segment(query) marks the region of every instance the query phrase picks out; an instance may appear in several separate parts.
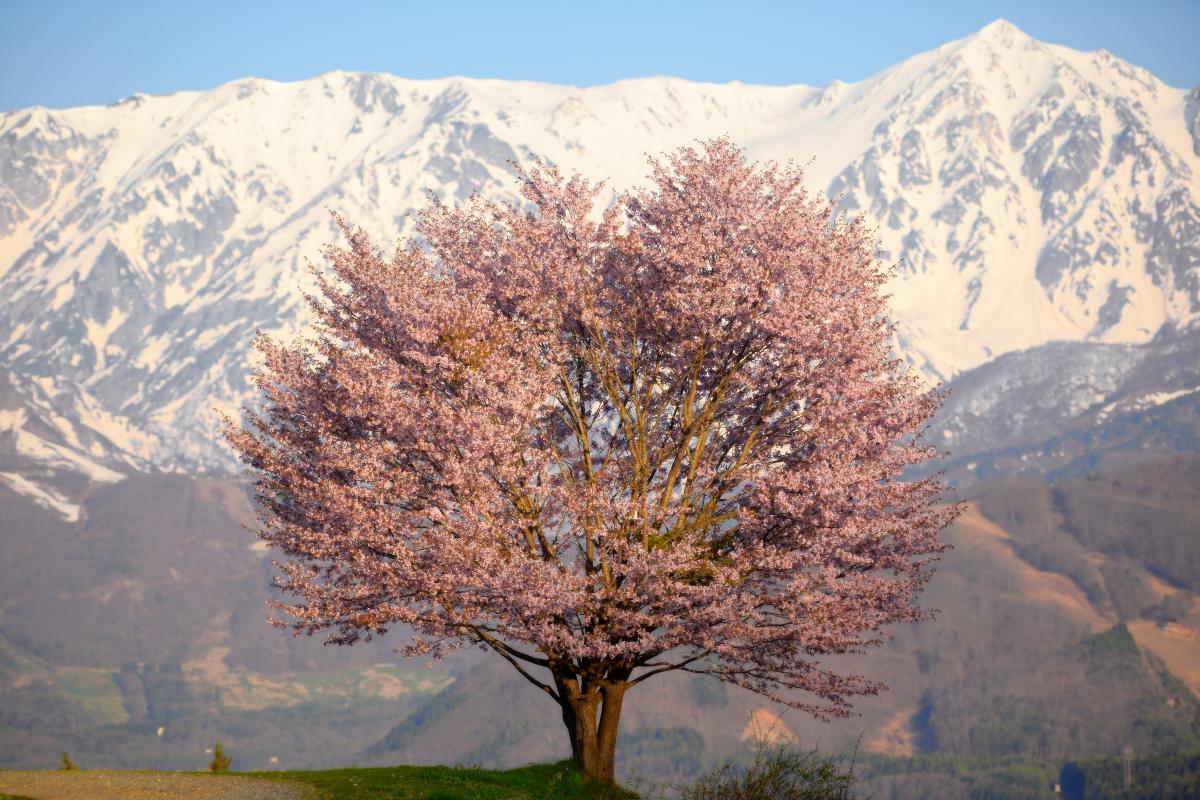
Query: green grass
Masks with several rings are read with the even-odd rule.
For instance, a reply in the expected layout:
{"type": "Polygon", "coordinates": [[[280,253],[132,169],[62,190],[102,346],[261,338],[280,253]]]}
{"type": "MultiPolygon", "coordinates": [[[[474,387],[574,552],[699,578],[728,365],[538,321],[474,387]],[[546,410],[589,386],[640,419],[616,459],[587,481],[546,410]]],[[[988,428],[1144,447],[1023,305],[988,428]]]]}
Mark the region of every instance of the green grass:
{"type": "Polygon", "coordinates": [[[637,796],[620,789],[610,789],[587,781],[571,761],[552,764],[531,765],[513,770],[499,771],[466,768],[405,766],[378,768],[242,773],[236,774],[299,783],[314,787],[318,800],[349,800],[356,798],[375,800],[622,800],[637,796]]]}
{"type": "Polygon", "coordinates": [[[46,672],[45,668],[0,636],[0,682],[11,679],[17,676],[27,674],[36,675],[46,672]]]}
{"type": "Polygon", "coordinates": [[[1084,645],[1096,650],[1102,650],[1113,651],[1123,653],[1136,654],[1140,651],[1136,642],[1126,626],[1121,622],[1113,627],[1100,633],[1089,636],[1082,641],[1084,645]]]}
{"type": "Polygon", "coordinates": [[[123,724],[129,721],[128,713],[125,708],[121,691],[115,681],[112,671],[101,669],[73,667],[66,667],[56,670],[54,681],[57,688],[69,698],[77,703],[95,720],[101,724],[123,724]]]}

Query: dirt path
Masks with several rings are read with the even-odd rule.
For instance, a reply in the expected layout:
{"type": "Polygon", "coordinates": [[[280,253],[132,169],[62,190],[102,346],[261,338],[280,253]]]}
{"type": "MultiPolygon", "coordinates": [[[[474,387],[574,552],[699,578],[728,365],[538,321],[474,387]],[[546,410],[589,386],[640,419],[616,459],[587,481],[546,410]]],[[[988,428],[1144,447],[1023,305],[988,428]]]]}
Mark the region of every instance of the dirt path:
{"type": "Polygon", "coordinates": [[[197,775],[163,772],[80,770],[76,771],[0,771],[0,792],[40,800],[311,800],[315,796],[307,788],[294,784],[233,776],[197,775]]]}

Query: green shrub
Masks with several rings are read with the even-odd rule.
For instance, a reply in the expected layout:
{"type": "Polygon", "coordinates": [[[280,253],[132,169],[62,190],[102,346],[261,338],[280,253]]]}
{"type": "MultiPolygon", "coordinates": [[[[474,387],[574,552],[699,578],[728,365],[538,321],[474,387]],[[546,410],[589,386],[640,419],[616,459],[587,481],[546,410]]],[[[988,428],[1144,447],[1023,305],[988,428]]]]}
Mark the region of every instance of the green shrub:
{"type": "Polygon", "coordinates": [[[801,751],[786,745],[772,745],[760,739],[756,744],[754,758],[750,766],[740,767],[728,763],[680,788],[680,800],[850,800],[854,781],[853,762],[845,767],[831,758],[821,756],[816,750],[801,751]]]}
{"type": "Polygon", "coordinates": [[[225,754],[221,743],[217,742],[214,748],[212,761],[209,766],[210,771],[217,773],[227,772],[230,768],[232,762],[230,758],[225,754]]]}
{"type": "Polygon", "coordinates": [[[1126,626],[1121,622],[1113,627],[1100,633],[1092,635],[1082,640],[1082,645],[1096,651],[1112,651],[1122,653],[1136,654],[1140,652],[1136,642],[1126,626]]]}

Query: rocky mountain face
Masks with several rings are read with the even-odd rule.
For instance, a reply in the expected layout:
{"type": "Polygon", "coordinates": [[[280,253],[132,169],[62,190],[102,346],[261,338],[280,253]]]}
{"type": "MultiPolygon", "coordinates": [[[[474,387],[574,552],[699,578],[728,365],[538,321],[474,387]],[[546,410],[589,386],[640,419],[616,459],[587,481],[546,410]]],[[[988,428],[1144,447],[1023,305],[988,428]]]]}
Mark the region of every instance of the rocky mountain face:
{"type": "Polygon", "coordinates": [[[1106,460],[1176,452],[1200,454],[1200,331],[1164,336],[1146,344],[1125,345],[1088,342],[1059,342],[1006,354],[951,380],[946,402],[933,421],[928,439],[950,455],[938,465],[959,486],[1000,475],[1029,472],[1052,477],[1083,474],[1106,460]]]}
{"type": "Polygon", "coordinates": [[[859,82],[819,88],[700,84],[660,77],[589,88],[466,79],[414,81],[378,74],[331,73],[290,85],[249,78],[203,92],[131,97],[106,107],[17,110],[0,118],[0,478],[68,518],[79,511],[73,487],[82,479],[107,482],[144,468],[213,474],[237,467],[219,439],[215,408],[234,410],[250,401],[251,339],[256,329],[292,334],[308,322],[301,295],[311,279],[305,264],[336,236],[328,211],[337,210],[387,244],[411,229],[408,214],[430,191],[455,202],[476,191],[502,198],[514,194],[509,160],[543,159],[625,187],[638,184],[647,171],[643,155],[726,133],[756,157],[808,160],[810,184],[878,226],[883,258],[898,265],[892,286],[898,349],[932,380],[948,379],[1006,353],[1057,341],[1127,345],[1149,341],[1165,329],[1187,330],[1200,314],[1200,99],[1104,52],[1084,53],[1040,43],[1002,21],[859,82]]]}
{"type": "Polygon", "coordinates": [[[1191,322],[1200,308],[1200,213],[1194,143],[1194,106],[1144,72],[1104,52],[1077,54],[1032,40],[1009,25],[994,24],[963,45],[949,47],[900,65],[870,89],[866,99],[883,110],[864,150],[830,184],[831,195],[845,194],[847,208],[866,211],[879,225],[888,257],[898,261],[905,289],[897,289],[896,313],[903,322],[901,348],[932,374],[947,378],[1005,352],[1053,341],[1145,342],[1167,325],[1191,322]]]}

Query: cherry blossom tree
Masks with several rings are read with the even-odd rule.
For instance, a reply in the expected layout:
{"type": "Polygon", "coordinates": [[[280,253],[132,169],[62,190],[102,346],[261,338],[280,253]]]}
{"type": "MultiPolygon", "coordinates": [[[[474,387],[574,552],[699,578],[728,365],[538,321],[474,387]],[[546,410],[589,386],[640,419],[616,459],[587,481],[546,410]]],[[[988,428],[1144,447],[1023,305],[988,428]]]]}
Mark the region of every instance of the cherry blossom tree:
{"type": "Polygon", "coordinates": [[[350,644],[404,624],[416,637],[402,652],[438,656],[463,643],[491,650],[559,704],[574,755],[588,776],[612,783],[620,712],[629,689],[667,671],[701,672],[820,716],[847,714],[852,696],[877,692],[880,683],[823,666],[819,656],[858,651],[883,639],[882,625],[929,616],[916,600],[956,506],[939,503],[937,479],[901,481],[901,471],[934,455],[918,435],[940,400],[889,354],[891,334],[872,237],[859,222],[838,220],[830,203],[806,195],[798,168],[750,163],[729,140],[719,139],[653,161],[650,189],[623,194],[602,210],[600,187],[543,165],[519,175],[524,205],[474,200],[457,209],[435,201],[419,215],[419,236],[388,257],[339,218],[347,243],[324,253],[332,270],[318,273],[317,329],[309,339],[289,344],[258,338],[265,409],[226,434],[257,476],[262,538],[287,556],[276,583],[293,599],[284,608],[298,633],[326,632],[333,643],[350,644]]]}

